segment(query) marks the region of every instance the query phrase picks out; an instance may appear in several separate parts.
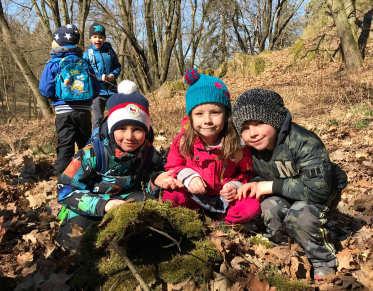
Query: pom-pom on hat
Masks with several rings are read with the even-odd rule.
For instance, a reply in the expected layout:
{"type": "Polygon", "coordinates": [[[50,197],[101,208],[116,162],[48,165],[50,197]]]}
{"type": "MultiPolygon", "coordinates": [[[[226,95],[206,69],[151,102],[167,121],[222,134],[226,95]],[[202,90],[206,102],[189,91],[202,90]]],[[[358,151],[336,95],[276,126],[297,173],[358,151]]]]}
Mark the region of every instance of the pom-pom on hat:
{"type": "Polygon", "coordinates": [[[89,29],[89,35],[90,39],[93,35],[100,35],[106,37],[105,27],[104,26],[96,22],[92,24],[89,29]]]}
{"type": "Polygon", "coordinates": [[[233,120],[236,128],[239,133],[241,132],[243,123],[250,120],[263,122],[272,126],[276,129],[279,129],[285,120],[288,113],[288,111],[284,104],[282,97],[277,93],[271,90],[256,88],[242,93],[237,99],[233,107],[233,120]]]}
{"type": "Polygon", "coordinates": [[[133,124],[138,125],[142,127],[148,132],[150,127],[149,104],[147,99],[143,95],[138,92],[135,92],[131,94],[124,94],[120,93],[114,94],[107,100],[108,116],[107,121],[109,134],[113,133],[115,129],[124,124],[133,124]]]}
{"type": "Polygon", "coordinates": [[[186,93],[186,112],[188,116],[196,106],[207,103],[213,103],[220,104],[224,106],[229,110],[231,109],[230,99],[230,95],[228,89],[222,80],[216,77],[198,73],[197,69],[187,69],[184,76],[185,81],[189,86],[186,93]]]}
{"type": "Polygon", "coordinates": [[[122,80],[118,85],[118,93],[129,94],[133,93],[137,91],[138,91],[138,89],[137,84],[130,80],[122,80]]]}
{"type": "Polygon", "coordinates": [[[67,24],[66,26],[62,26],[57,29],[53,34],[53,40],[60,46],[76,46],[78,43],[80,39],[80,34],[78,29],[75,25],[71,24],[67,24]]]}

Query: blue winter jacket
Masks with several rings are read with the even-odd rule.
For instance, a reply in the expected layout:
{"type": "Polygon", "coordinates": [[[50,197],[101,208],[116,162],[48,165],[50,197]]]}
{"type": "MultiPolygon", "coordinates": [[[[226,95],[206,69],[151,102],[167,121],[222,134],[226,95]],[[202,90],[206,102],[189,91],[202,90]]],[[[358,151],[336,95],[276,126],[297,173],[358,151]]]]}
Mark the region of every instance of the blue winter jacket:
{"type": "MultiPolygon", "coordinates": [[[[52,105],[55,109],[56,114],[60,114],[74,110],[89,110],[92,102],[91,100],[85,101],[78,101],[68,102],[61,100],[56,96],[55,87],[55,80],[58,73],[60,69],[59,60],[69,55],[75,55],[81,57],[82,55],[82,51],[79,47],[75,46],[69,47],[61,47],[51,50],[50,57],[49,61],[46,64],[42,73],[40,77],[39,86],[39,91],[42,96],[49,99],[52,105]]],[[[95,92],[95,96],[98,95],[99,88],[96,79],[92,77],[95,92]]],[[[93,69],[91,69],[90,74],[94,75],[93,69]]]]}
{"type": "Polygon", "coordinates": [[[121,66],[118,60],[118,58],[110,43],[105,42],[101,48],[97,49],[94,45],[90,45],[83,55],[83,58],[87,60],[91,65],[95,73],[100,88],[99,95],[108,97],[113,94],[117,92],[116,81],[108,82],[102,81],[102,75],[114,75],[115,79],[118,78],[121,71],[121,66]]]}

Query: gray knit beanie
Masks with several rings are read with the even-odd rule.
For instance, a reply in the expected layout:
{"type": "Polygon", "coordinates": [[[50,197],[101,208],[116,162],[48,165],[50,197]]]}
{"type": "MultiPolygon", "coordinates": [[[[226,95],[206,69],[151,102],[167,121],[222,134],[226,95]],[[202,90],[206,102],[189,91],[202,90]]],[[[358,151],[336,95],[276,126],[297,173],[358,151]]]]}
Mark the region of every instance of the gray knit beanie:
{"type": "Polygon", "coordinates": [[[277,93],[273,91],[265,89],[255,88],[242,93],[237,99],[233,107],[233,120],[239,134],[242,130],[243,123],[249,120],[259,121],[272,125],[275,129],[279,129],[284,121],[288,112],[284,104],[282,97],[277,93]]]}

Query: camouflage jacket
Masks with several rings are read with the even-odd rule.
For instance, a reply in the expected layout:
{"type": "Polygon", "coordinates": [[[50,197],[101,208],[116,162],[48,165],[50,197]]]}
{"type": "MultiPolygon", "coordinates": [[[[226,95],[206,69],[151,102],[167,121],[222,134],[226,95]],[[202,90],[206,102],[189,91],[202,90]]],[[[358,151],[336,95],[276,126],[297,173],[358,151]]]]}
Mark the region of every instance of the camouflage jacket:
{"type": "Polygon", "coordinates": [[[59,178],[57,187],[58,189],[58,201],[70,210],[85,216],[104,216],[104,207],[109,199],[125,199],[132,193],[142,191],[146,196],[154,197],[158,195],[160,189],[154,185],[152,181],[163,171],[163,163],[159,154],[150,143],[147,142],[135,153],[122,152],[111,143],[108,137],[103,140],[104,148],[107,152],[108,162],[107,170],[103,173],[96,170],[96,155],[93,145],[89,144],[79,151],[59,178]]]}
{"type": "Polygon", "coordinates": [[[296,124],[291,122],[291,116],[289,112],[288,115],[280,130],[278,131],[276,145],[273,151],[252,151],[254,166],[254,180],[268,180],[273,181],[273,193],[292,200],[306,201],[323,204],[333,199],[337,187],[343,188],[346,184],[346,176],[342,170],[342,174],[344,181],[344,185],[336,185],[336,165],[330,161],[328,153],[324,145],[318,136],[312,132],[296,124]]]}

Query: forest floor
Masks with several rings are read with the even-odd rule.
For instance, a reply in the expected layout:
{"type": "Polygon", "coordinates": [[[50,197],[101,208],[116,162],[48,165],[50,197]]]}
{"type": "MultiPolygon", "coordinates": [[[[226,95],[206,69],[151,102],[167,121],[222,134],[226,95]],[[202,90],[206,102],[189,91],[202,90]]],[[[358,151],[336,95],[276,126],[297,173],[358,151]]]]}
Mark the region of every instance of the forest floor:
{"type": "MultiPolygon", "coordinates": [[[[224,283],[218,275],[209,284],[210,290],[275,290],[273,286],[280,290],[373,290],[373,108],[372,104],[373,86],[373,64],[371,51],[367,54],[366,65],[356,76],[347,75],[338,64],[319,60],[293,62],[289,52],[285,50],[263,55],[267,66],[260,76],[244,76],[238,71],[229,70],[224,78],[234,98],[245,90],[255,87],[270,88],[280,93],[293,114],[294,121],[315,132],[320,136],[330,153],[330,158],[347,172],[349,183],[336,210],[332,212],[328,223],[331,238],[336,247],[339,264],[336,276],[321,283],[311,281],[312,273],[310,265],[301,248],[291,240],[286,246],[272,245],[250,226],[238,227],[219,226],[210,235],[215,245],[226,253],[225,272],[221,266],[221,272],[228,274],[227,269],[237,271],[233,277],[226,276],[224,283]]],[[[56,200],[56,177],[52,176],[55,137],[53,121],[31,120],[13,120],[0,128],[0,290],[69,290],[70,275],[67,268],[59,263],[60,258],[54,255],[57,250],[53,240],[58,226],[56,219],[58,208],[56,200]]],[[[176,132],[184,111],[183,91],[173,91],[168,98],[160,98],[160,90],[148,96],[151,103],[151,113],[155,130],[155,146],[167,147],[176,132]]],[[[168,286],[169,290],[199,290],[197,286],[190,280],[176,286],[168,286]]]]}

